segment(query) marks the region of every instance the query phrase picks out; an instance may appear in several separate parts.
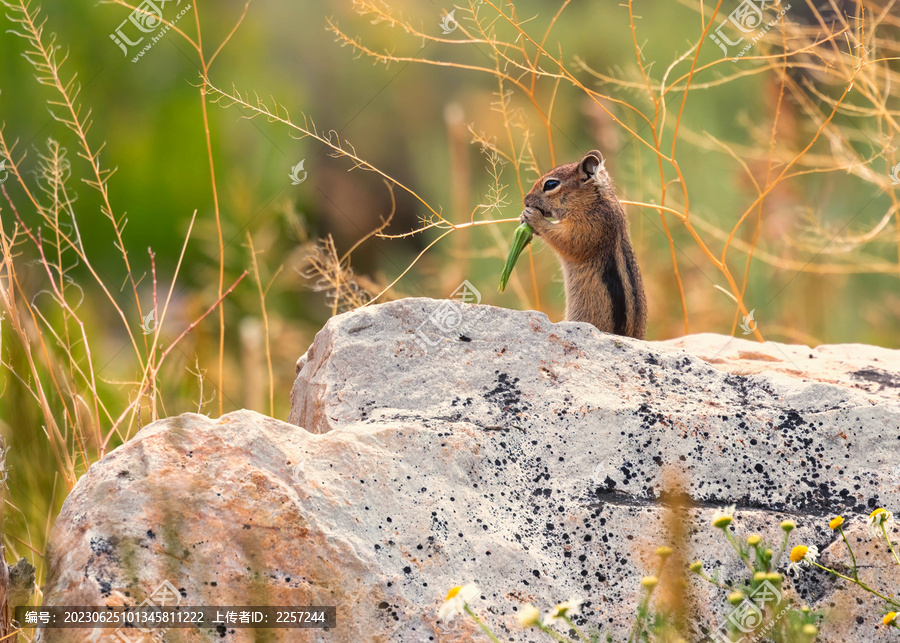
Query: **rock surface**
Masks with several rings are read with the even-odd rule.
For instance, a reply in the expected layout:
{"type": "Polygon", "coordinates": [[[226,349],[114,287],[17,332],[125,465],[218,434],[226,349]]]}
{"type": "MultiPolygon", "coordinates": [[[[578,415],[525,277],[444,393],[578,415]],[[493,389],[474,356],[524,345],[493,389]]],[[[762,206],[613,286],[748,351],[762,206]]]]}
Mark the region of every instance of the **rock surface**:
{"type": "MultiPolygon", "coordinates": [[[[603,334],[583,323],[551,324],[544,314],[411,298],[331,318],[298,365],[289,424],[243,410],[215,420],[192,413],[156,422],[92,467],[67,499],[52,534],[44,605],[138,604],[168,581],[188,605],[337,605],[335,630],[270,630],[267,640],[241,629],[221,633],[225,641],[487,641],[469,618],[439,624],[436,613],[449,587],[476,581],[482,594],[471,604],[504,640],[547,640],[519,630],[514,614],[528,601],[544,610],[576,594],[587,600],[579,624],[627,637],[644,574],[656,573],[655,547],[672,543],[682,561],[700,558],[725,579],[742,577],[740,563],[708,522],[715,507],[737,503],[736,531],[780,542],[779,521],[791,516],[799,525],[790,542],[819,545],[825,564],[842,565],[848,556],[827,526],[828,517],[841,512],[849,522],[848,535],[865,564],[860,576],[891,593],[900,585],[900,568],[859,526],[875,505],[896,508],[900,499],[900,351],[858,346],[802,347],[760,343],[709,334],[665,342],[646,342],[603,334]],[[673,493],[681,489],[693,506],[679,514],[672,511],[673,493]],[[684,541],[669,541],[681,514],[684,541]]],[[[815,570],[805,568],[791,591],[828,614],[819,641],[888,641],[878,601],[815,570]]],[[[722,591],[693,579],[687,585],[699,615],[690,625],[699,633],[723,623],[728,613],[722,591]]],[[[110,631],[43,630],[42,641],[107,640],[110,631]]],[[[169,629],[165,641],[219,641],[219,632],[169,629]]]]}

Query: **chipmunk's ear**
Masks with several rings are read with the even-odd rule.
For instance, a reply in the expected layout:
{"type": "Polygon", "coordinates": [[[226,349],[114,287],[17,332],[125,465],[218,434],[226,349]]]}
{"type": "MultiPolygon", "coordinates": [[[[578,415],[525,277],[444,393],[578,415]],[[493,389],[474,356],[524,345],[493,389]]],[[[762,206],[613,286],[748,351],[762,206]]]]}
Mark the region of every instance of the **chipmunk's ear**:
{"type": "Polygon", "coordinates": [[[604,169],[604,159],[601,153],[597,150],[593,150],[588,152],[581,162],[579,168],[581,176],[581,180],[585,181],[596,177],[598,171],[604,169]]]}

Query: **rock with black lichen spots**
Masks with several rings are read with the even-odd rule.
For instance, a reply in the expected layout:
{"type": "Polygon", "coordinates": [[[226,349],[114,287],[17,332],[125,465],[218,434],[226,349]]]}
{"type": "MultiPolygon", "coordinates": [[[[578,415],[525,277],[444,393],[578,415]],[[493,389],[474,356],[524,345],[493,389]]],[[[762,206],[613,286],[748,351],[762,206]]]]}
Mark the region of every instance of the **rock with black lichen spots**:
{"type": "MultiPolygon", "coordinates": [[[[137,604],[169,584],[183,605],[337,605],[336,630],[270,630],[274,641],[486,641],[470,618],[438,623],[437,612],[449,587],[475,581],[482,593],[471,605],[504,640],[546,640],[518,628],[515,612],[529,602],[545,610],[576,595],[586,600],[577,624],[627,637],[645,574],[656,574],[656,546],[674,545],[669,564],[700,558],[728,579],[743,579],[741,566],[720,534],[708,527],[714,508],[737,503],[733,530],[780,544],[782,519],[797,521],[790,543],[816,544],[827,564],[841,566],[850,561],[826,523],[834,513],[845,516],[847,533],[866,558],[860,577],[889,592],[900,585],[896,563],[859,528],[874,506],[900,507],[900,352],[859,345],[807,347],[754,342],[709,334],[658,343],[606,335],[581,322],[553,324],[542,314],[462,305],[448,318],[447,302],[411,298],[331,318],[299,363],[289,424],[243,410],[214,420],[192,413],[156,422],[90,468],[67,499],[51,536],[45,605],[137,604]],[[668,542],[668,506],[687,497],[686,543],[668,542]],[[685,496],[663,494],[672,481],[680,481],[685,496]]],[[[881,622],[879,601],[806,566],[791,585],[801,598],[829,614],[817,641],[892,641],[881,622]]],[[[723,592],[692,578],[689,583],[698,628],[723,623],[730,610],[723,592]]],[[[99,631],[44,630],[41,641],[101,640],[99,631]]],[[[219,640],[214,631],[178,630],[179,641],[219,640]]],[[[254,641],[252,631],[236,629],[226,632],[226,641],[254,641]]]]}

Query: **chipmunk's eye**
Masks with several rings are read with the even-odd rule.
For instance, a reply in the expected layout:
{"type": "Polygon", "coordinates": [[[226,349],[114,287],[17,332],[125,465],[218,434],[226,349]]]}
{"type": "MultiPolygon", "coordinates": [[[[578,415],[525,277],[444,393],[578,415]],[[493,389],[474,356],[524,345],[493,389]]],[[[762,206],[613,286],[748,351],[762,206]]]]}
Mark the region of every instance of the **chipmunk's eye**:
{"type": "Polygon", "coordinates": [[[550,191],[556,188],[560,185],[560,181],[555,179],[548,179],[543,185],[543,191],[546,192],[550,191]]]}

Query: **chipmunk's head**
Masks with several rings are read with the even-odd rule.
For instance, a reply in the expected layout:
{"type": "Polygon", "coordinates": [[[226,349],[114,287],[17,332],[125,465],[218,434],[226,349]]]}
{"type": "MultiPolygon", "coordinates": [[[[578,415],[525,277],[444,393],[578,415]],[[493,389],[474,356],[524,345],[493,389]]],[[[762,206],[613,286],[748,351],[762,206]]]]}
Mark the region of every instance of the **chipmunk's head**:
{"type": "Polygon", "coordinates": [[[543,175],[534,185],[524,200],[524,206],[540,211],[544,216],[561,220],[574,213],[597,212],[597,202],[607,199],[611,188],[611,182],[604,165],[604,159],[600,151],[592,150],[580,161],[559,166],[543,175]]]}

